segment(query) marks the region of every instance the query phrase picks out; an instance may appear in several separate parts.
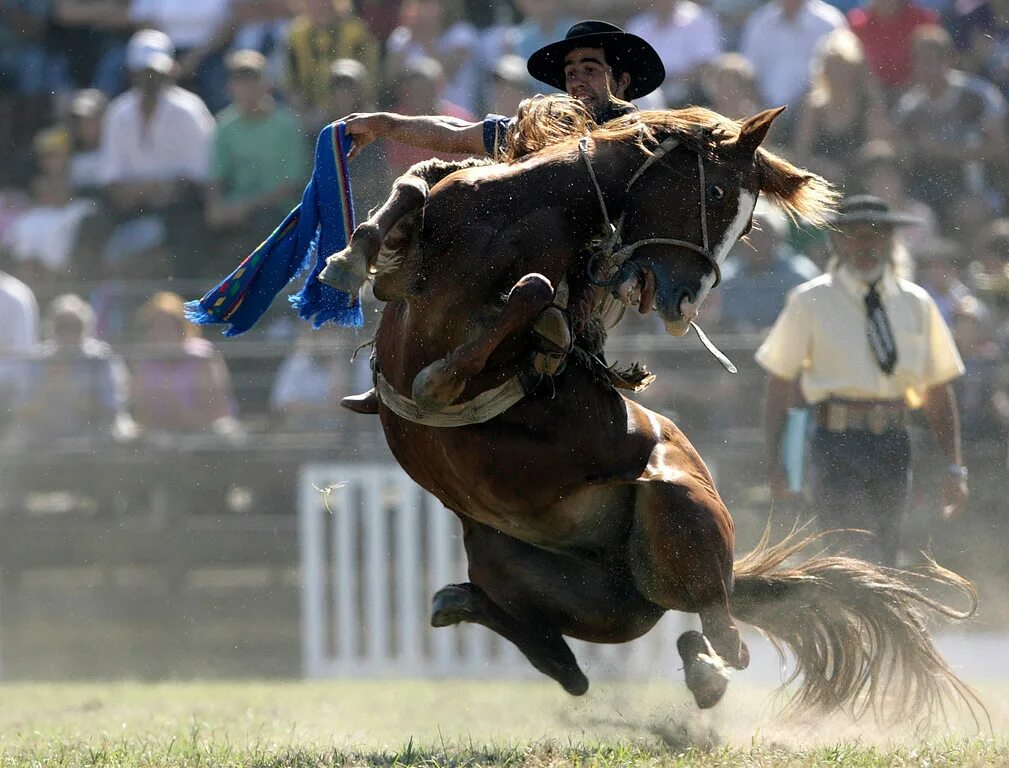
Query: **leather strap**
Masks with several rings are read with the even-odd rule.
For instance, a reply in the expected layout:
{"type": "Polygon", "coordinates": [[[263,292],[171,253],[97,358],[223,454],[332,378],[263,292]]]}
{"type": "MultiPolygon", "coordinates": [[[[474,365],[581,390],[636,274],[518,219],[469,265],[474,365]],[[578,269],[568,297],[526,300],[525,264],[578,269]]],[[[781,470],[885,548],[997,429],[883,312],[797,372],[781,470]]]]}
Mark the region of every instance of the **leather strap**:
{"type": "Polygon", "coordinates": [[[501,414],[525,397],[526,392],[518,376],[514,376],[495,388],[482,392],[472,399],[462,403],[453,404],[437,410],[423,408],[414,401],[400,394],[379,372],[376,376],[377,389],[381,401],[398,416],[412,422],[433,427],[459,427],[485,422],[501,414]]]}

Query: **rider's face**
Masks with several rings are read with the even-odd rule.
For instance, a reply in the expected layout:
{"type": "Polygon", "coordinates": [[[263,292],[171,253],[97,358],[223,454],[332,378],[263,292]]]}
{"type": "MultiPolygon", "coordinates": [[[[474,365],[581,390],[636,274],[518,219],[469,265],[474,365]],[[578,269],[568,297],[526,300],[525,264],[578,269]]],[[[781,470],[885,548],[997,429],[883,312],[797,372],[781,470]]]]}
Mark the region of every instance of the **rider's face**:
{"type": "Polygon", "coordinates": [[[566,90],[569,95],[580,100],[592,113],[599,113],[606,109],[611,101],[611,97],[624,98],[629,81],[629,77],[625,72],[618,81],[614,79],[612,68],[606,63],[605,54],[602,48],[576,48],[565,56],[564,69],[566,90]]]}

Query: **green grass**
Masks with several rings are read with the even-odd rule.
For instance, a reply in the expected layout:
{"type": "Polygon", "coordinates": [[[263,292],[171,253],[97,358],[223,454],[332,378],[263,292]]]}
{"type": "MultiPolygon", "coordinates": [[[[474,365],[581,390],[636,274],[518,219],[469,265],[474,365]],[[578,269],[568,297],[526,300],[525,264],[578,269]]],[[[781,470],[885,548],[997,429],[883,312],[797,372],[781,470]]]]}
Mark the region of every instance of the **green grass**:
{"type": "Polygon", "coordinates": [[[1002,689],[983,692],[993,717],[993,733],[979,734],[962,722],[916,734],[816,717],[781,723],[772,716],[765,693],[734,683],[725,701],[710,713],[698,713],[675,684],[598,684],[585,698],[573,699],[547,683],[342,681],[322,683],[234,683],[38,685],[0,685],[0,767],[96,766],[162,768],[217,766],[240,768],[275,766],[496,766],[544,768],[555,766],[912,766],[924,768],[1009,765],[1008,717],[1002,689]]]}

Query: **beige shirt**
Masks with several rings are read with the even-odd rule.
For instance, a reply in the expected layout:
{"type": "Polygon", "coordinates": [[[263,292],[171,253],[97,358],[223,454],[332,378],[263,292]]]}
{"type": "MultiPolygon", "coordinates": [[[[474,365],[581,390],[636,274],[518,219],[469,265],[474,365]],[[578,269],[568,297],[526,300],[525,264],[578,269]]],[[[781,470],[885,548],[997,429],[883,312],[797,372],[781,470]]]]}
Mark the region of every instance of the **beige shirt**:
{"type": "Polygon", "coordinates": [[[842,270],[835,270],[795,288],[767,338],[756,353],[756,361],[771,374],[787,380],[799,379],[804,398],[811,404],[833,397],[854,400],[906,400],[911,407],[920,407],[927,388],[947,382],[963,374],[965,369],[950,332],[935,303],[921,287],[888,273],[881,281],[880,295],[897,344],[897,360],[893,375],[887,376],[879,367],[867,341],[864,296],[869,288],[842,270]]]}

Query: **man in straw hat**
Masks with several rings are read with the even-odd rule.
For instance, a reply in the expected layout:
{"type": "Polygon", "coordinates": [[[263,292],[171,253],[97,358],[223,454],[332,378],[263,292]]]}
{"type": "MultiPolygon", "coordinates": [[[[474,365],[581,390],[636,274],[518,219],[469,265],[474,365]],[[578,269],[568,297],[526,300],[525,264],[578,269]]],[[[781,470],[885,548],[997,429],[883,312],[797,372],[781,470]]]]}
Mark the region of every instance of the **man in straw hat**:
{"type": "Polygon", "coordinates": [[[862,556],[886,565],[896,565],[899,546],[899,527],[907,501],[910,477],[910,447],[907,426],[909,409],[921,407],[947,460],[940,494],[942,515],[947,520],[962,512],[967,496],[967,471],[963,463],[957,409],[951,381],[964,373],[963,363],[936,304],[922,288],[897,277],[892,269],[896,227],[918,223],[872,195],[859,195],[846,198],[840,205],[829,241],[836,260],[828,273],[796,288],[755,358],[770,374],[765,406],[766,442],[772,492],[780,498],[796,488],[795,477],[787,479],[780,446],[796,381],[803,397],[815,413],[816,426],[811,445],[811,489],[822,529],[860,529],[869,533],[848,533],[848,545],[862,556]]]}
{"type": "MultiPolygon", "coordinates": [[[[629,101],[649,94],[664,82],[665,71],[659,55],[645,40],[605,21],[580,21],[569,29],[564,39],[542,47],[531,55],[527,63],[528,73],[538,81],[564,91],[582,103],[598,123],[603,123],[634,111],[629,101]]],[[[408,116],[382,112],[352,115],[346,118],[346,131],[354,140],[349,156],[352,160],[362,149],[377,139],[386,138],[436,152],[496,156],[502,149],[508,126],[513,118],[491,114],[476,123],[443,115],[408,116]]],[[[365,393],[344,398],[340,403],[353,411],[372,414],[378,412],[378,402],[374,389],[365,393]]],[[[319,277],[321,281],[341,286],[339,274],[345,267],[331,260],[319,277]]]]}

